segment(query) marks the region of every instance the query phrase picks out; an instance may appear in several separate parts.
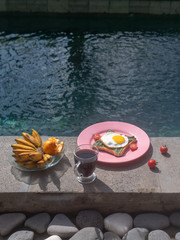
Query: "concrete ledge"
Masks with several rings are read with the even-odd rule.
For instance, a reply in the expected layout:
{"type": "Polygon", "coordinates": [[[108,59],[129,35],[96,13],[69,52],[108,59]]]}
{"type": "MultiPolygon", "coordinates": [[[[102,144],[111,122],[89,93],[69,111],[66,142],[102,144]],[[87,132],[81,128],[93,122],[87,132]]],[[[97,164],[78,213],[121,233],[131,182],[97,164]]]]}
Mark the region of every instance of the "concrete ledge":
{"type": "Polygon", "coordinates": [[[135,13],[148,14],[150,13],[150,7],[151,1],[146,0],[148,1],[133,0],[129,0],[129,10],[131,13],[135,13]]]}
{"type": "Polygon", "coordinates": [[[15,8],[16,10],[17,11],[22,12],[26,12],[27,10],[27,1],[25,0],[26,1],[22,0],[7,0],[6,3],[6,8],[8,12],[13,12],[15,8]]]}
{"type": "Polygon", "coordinates": [[[149,13],[151,14],[155,14],[159,15],[160,14],[167,14],[167,15],[171,13],[171,2],[169,1],[151,1],[149,9],[149,13]]]}
{"type": "MultiPolygon", "coordinates": [[[[94,208],[104,213],[108,213],[117,211],[126,212],[151,211],[164,212],[170,212],[180,209],[180,187],[179,174],[180,170],[179,157],[179,152],[180,138],[151,138],[151,147],[147,153],[137,163],[126,166],[114,166],[98,165],[96,172],[98,177],[93,184],[86,185],[82,185],[77,182],[73,170],[74,165],[73,152],[76,145],[76,137],[62,137],[65,143],[65,157],[55,166],[46,170],[38,172],[23,172],[11,166],[8,160],[11,156],[12,152],[11,145],[17,136],[1,137],[0,138],[0,150],[1,154],[0,163],[1,167],[0,172],[0,212],[16,212],[20,211],[29,212],[41,212],[46,210],[48,212],[76,212],[82,209],[94,208]],[[158,160],[158,167],[154,170],[149,169],[147,162],[151,158],[158,160]],[[169,149],[169,154],[165,156],[160,153],[159,149],[162,144],[166,144],[169,149]]],[[[48,137],[43,137],[44,142],[48,137]]]]}
{"type": "Polygon", "coordinates": [[[27,10],[25,11],[32,12],[47,12],[48,10],[48,0],[27,0],[27,10]]]}
{"type": "Polygon", "coordinates": [[[107,13],[109,9],[109,0],[89,0],[89,12],[92,13],[107,13]]]}
{"type": "Polygon", "coordinates": [[[69,12],[75,13],[88,12],[89,10],[89,1],[87,0],[80,0],[76,1],[72,0],[69,0],[69,12]]]}
{"type": "Polygon", "coordinates": [[[0,0],[0,12],[8,12],[13,13],[11,12],[28,13],[87,13],[108,13],[114,14],[112,13],[127,14],[138,14],[167,15],[180,15],[180,8],[179,1],[175,0],[0,0]]]}
{"type": "Polygon", "coordinates": [[[7,11],[6,4],[6,0],[1,0],[0,3],[0,12],[6,12],[7,11]]]}
{"type": "Polygon", "coordinates": [[[48,1],[48,12],[53,13],[58,13],[56,12],[60,13],[64,13],[68,12],[68,0],[64,1],[66,0],[50,0],[52,1],[48,1]]]}
{"type": "Polygon", "coordinates": [[[170,14],[175,15],[179,15],[180,13],[180,1],[172,1],[171,4],[170,14]]]}
{"type": "Polygon", "coordinates": [[[117,13],[124,14],[129,13],[129,2],[125,0],[111,0],[109,4],[109,13],[117,13]]]}

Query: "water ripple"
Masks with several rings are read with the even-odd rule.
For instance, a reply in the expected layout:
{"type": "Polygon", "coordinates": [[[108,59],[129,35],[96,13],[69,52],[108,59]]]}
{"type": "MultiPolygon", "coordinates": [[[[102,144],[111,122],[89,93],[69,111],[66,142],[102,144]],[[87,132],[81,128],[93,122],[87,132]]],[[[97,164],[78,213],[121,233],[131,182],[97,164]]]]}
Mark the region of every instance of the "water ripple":
{"type": "Polygon", "coordinates": [[[97,28],[91,26],[90,31],[81,31],[74,28],[65,31],[59,30],[48,32],[44,30],[20,33],[0,31],[0,100],[1,104],[0,113],[0,135],[18,135],[23,131],[35,128],[43,135],[77,135],[87,126],[97,122],[111,120],[130,122],[141,127],[151,136],[180,136],[180,77],[180,31],[174,30],[147,30],[138,26],[137,30],[126,29],[108,26],[110,30],[97,28]]]}

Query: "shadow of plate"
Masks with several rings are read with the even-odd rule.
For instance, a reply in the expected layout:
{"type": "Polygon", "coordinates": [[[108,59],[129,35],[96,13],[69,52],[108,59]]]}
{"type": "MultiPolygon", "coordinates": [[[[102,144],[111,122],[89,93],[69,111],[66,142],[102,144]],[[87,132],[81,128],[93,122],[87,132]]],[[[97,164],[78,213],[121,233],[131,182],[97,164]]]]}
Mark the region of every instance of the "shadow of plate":
{"type": "Polygon", "coordinates": [[[47,184],[51,182],[53,182],[56,187],[60,190],[60,179],[71,166],[71,164],[68,158],[64,155],[60,162],[53,166],[47,169],[40,171],[22,171],[14,167],[11,168],[11,172],[18,181],[23,182],[29,185],[32,185],[39,184],[39,185],[42,190],[46,190],[47,188],[47,184]]]}

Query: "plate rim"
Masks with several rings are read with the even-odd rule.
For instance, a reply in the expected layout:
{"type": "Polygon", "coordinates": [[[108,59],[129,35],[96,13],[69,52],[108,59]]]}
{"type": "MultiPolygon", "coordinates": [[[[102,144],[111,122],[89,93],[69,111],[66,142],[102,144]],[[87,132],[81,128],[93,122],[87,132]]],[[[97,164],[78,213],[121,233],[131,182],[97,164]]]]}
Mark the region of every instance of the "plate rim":
{"type": "MultiPolygon", "coordinates": [[[[106,121],[102,122],[99,122],[91,125],[87,127],[83,130],[81,132],[78,136],[77,139],[77,145],[83,144],[81,139],[86,132],[99,126],[104,127],[108,125],[109,124],[119,125],[127,126],[131,128],[134,128],[137,135],[135,134],[133,134],[137,139],[138,142],[138,132],[143,135],[146,139],[145,140],[145,147],[143,151],[137,150],[133,152],[136,152],[135,156],[129,159],[128,158],[126,155],[126,154],[120,157],[116,157],[112,155],[105,152],[100,152],[100,159],[98,159],[98,163],[108,164],[115,165],[122,165],[131,163],[135,162],[141,158],[144,154],[146,154],[150,147],[150,139],[147,133],[141,128],[140,127],[130,123],[118,121],[106,121]],[[110,160],[102,160],[101,158],[103,155],[107,156],[108,154],[110,160]],[[138,155],[136,151],[138,151],[139,154],[138,155]],[[112,160],[113,158],[113,162],[112,160]]],[[[89,137],[89,142],[84,142],[84,144],[92,142],[91,137],[89,137]]],[[[133,135],[129,132],[127,131],[125,132],[130,134],[128,135],[133,135]]],[[[103,130],[107,131],[108,130],[107,127],[103,130]]],[[[139,140],[142,145],[142,140],[141,138],[141,142],[139,138],[139,140]]],[[[133,155],[132,151],[131,154],[132,155],[133,155]]],[[[92,136],[94,134],[93,132],[92,136]]]]}

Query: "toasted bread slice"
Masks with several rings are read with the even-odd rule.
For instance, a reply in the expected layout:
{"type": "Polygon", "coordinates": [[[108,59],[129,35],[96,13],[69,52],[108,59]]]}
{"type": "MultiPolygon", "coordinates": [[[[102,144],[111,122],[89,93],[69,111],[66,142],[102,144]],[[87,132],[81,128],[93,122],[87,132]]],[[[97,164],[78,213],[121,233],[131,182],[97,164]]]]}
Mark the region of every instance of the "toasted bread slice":
{"type": "MultiPolygon", "coordinates": [[[[125,147],[117,148],[110,148],[104,145],[102,141],[100,140],[95,141],[93,145],[97,147],[100,151],[104,151],[109,153],[117,157],[121,157],[129,147],[131,143],[135,143],[137,141],[135,136],[127,136],[128,138],[128,143],[125,147]]],[[[110,131],[112,130],[107,130],[110,131]]]]}

